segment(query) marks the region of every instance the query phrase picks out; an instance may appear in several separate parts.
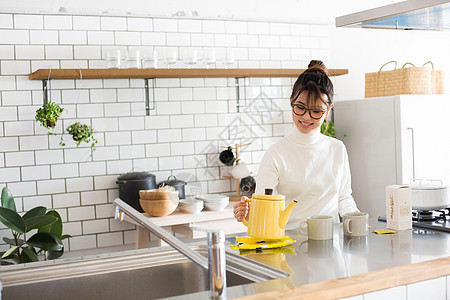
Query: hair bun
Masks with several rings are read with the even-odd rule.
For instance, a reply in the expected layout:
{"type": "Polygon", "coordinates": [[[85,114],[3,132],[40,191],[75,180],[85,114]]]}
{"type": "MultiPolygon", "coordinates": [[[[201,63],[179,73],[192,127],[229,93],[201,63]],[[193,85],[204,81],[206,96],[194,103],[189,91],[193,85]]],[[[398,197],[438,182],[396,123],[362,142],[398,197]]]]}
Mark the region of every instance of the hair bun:
{"type": "Polygon", "coordinates": [[[319,69],[326,73],[327,71],[325,64],[320,60],[311,60],[309,64],[308,65],[308,69],[319,69]]]}

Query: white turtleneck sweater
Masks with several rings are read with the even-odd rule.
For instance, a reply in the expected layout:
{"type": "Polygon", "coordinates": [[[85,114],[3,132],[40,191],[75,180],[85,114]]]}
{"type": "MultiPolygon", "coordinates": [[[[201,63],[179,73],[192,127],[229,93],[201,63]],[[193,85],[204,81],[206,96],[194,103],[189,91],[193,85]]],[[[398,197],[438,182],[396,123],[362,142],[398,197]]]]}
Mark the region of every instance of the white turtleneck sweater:
{"type": "Polygon", "coordinates": [[[335,222],[339,222],[338,213],[342,214],[358,211],[351,193],[351,178],[347,154],[344,144],[339,140],[320,134],[320,127],[308,134],[303,134],[294,126],[292,131],[268,149],[263,158],[258,171],[256,190],[255,194],[263,194],[266,188],[274,189],[276,193],[285,195],[287,205],[294,199],[299,200],[291,214],[286,229],[292,229],[297,228],[301,222],[305,221],[307,217],[315,215],[332,215],[335,222]]]}

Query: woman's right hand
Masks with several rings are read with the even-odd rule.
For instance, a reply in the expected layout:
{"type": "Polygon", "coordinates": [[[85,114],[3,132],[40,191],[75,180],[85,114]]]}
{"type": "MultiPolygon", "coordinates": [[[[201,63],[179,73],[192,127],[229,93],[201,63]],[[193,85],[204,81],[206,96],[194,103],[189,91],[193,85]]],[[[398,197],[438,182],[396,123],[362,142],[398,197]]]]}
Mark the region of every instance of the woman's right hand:
{"type": "Polygon", "coordinates": [[[241,222],[244,218],[248,221],[248,219],[250,208],[250,203],[246,201],[249,199],[249,198],[245,196],[242,196],[239,202],[235,203],[233,206],[234,217],[235,217],[237,221],[241,222]]]}

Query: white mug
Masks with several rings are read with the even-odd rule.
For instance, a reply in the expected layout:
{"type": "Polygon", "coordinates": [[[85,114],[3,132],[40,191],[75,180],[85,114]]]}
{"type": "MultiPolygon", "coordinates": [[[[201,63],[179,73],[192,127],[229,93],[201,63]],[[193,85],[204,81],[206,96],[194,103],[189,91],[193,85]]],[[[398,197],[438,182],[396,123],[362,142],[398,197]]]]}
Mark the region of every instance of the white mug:
{"type": "Polygon", "coordinates": [[[306,222],[300,223],[300,231],[303,235],[307,235],[309,239],[314,240],[328,240],[333,238],[333,231],[334,221],[332,216],[322,215],[318,215],[316,216],[312,216],[307,218],[306,222]],[[307,227],[307,231],[303,230],[307,227]]]}
{"type": "Polygon", "coordinates": [[[367,236],[368,234],[368,215],[367,213],[359,212],[355,212],[353,213],[348,213],[343,216],[343,225],[344,235],[349,236],[367,236]]]}
{"type": "MultiPolygon", "coordinates": [[[[250,175],[250,173],[247,166],[244,162],[241,161],[239,164],[235,164],[229,171],[230,175],[234,178],[237,179],[241,179],[246,177],[250,175]]],[[[240,161],[240,159],[236,160],[239,161],[240,161]]]]}

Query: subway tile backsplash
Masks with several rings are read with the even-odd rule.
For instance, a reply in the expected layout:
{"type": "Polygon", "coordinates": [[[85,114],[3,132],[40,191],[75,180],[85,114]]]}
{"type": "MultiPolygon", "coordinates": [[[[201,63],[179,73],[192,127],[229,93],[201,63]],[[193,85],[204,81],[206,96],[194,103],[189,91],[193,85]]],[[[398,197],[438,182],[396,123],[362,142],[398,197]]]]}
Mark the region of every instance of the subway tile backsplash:
{"type": "MultiPolygon", "coordinates": [[[[176,78],[155,80],[155,102],[149,116],[145,116],[144,81],[139,79],[111,79],[51,80],[50,99],[63,107],[64,111],[54,131],[58,136],[47,135],[47,130],[35,122],[34,115],[43,102],[42,82],[28,80],[28,74],[40,68],[50,69],[69,68],[106,68],[105,55],[111,50],[126,50],[157,51],[160,60],[157,67],[166,68],[163,60],[168,49],[175,50],[179,59],[171,68],[188,68],[183,60],[191,48],[198,49],[198,61],[194,68],[205,67],[201,51],[215,49],[218,61],[209,67],[225,68],[222,59],[232,50],[235,60],[229,68],[305,68],[311,58],[329,61],[329,25],[276,23],[256,21],[215,20],[120,16],[14,14],[0,13],[0,188],[7,186],[15,196],[17,208],[22,212],[38,205],[56,209],[64,219],[64,232],[74,236],[64,242],[69,251],[135,242],[135,226],[114,220],[112,202],[118,195],[117,176],[130,171],[147,171],[156,175],[159,182],[172,174],[197,183],[205,193],[234,194],[235,183],[222,177],[228,174],[227,169],[217,159],[223,146],[252,142],[251,146],[241,149],[241,156],[255,173],[265,151],[290,129],[289,95],[294,78],[252,78],[240,81],[241,87],[240,113],[237,112],[235,78],[176,78]],[[67,134],[63,135],[65,147],[59,145],[63,129],[75,121],[81,121],[93,126],[98,144],[92,155],[87,145],[76,146],[67,134]]],[[[0,250],[5,251],[9,246],[1,243],[0,250]]]]}

